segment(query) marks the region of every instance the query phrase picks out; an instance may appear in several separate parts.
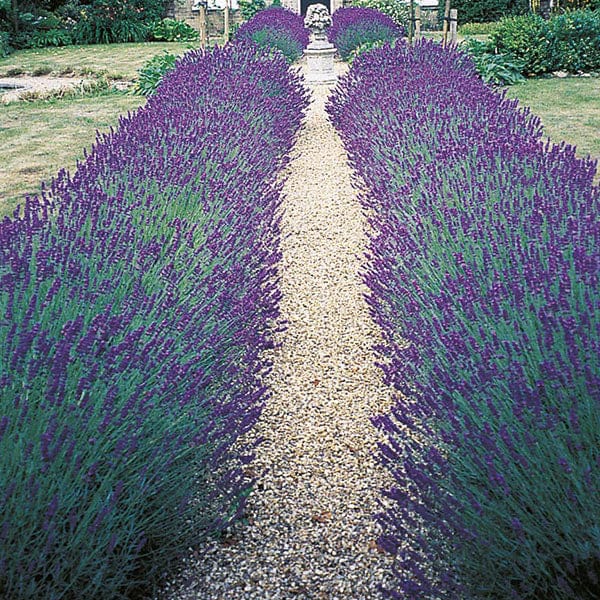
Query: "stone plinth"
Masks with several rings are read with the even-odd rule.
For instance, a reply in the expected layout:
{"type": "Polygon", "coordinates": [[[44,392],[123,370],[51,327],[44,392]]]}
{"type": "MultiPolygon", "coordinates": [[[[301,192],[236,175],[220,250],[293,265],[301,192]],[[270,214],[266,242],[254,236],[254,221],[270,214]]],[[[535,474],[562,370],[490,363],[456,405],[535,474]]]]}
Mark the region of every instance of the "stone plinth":
{"type": "Polygon", "coordinates": [[[335,83],[337,79],[334,69],[334,57],[336,50],[334,46],[326,40],[317,39],[311,42],[305,50],[305,55],[307,59],[307,72],[306,79],[308,83],[319,84],[328,84],[335,83]]]}

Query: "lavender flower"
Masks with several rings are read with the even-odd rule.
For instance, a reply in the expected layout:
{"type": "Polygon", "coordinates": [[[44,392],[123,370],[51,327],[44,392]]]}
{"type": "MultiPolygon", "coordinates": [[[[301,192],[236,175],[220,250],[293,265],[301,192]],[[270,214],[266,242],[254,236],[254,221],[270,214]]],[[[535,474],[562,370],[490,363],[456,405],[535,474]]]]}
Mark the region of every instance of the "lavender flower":
{"type": "Polygon", "coordinates": [[[373,226],[366,281],[371,291],[368,301],[386,342],[379,349],[386,381],[399,391],[395,407],[374,422],[389,437],[380,458],[397,480],[379,517],[386,547],[396,554],[396,587],[386,591],[386,597],[560,599],[597,597],[600,542],[597,533],[600,468],[596,454],[600,443],[600,230],[597,219],[600,194],[593,181],[596,163],[576,156],[573,148],[542,141],[539,120],[480,81],[466,55],[425,41],[412,47],[399,43],[359,56],[330,99],[328,110],[368,191],[363,198],[373,226]]]}

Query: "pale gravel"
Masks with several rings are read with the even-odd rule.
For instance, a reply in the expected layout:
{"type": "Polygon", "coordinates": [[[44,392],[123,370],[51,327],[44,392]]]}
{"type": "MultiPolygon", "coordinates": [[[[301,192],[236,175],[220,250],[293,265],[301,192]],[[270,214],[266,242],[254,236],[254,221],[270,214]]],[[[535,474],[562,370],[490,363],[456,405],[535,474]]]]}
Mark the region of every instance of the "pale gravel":
{"type": "MultiPolygon", "coordinates": [[[[253,468],[259,475],[258,486],[249,499],[247,521],[224,540],[205,543],[185,561],[181,574],[162,591],[160,600],[247,600],[254,599],[367,600],[380,597],[376,587],[389,577],[391,557],[379,551],[375,541],[379,532],[372,518],[381,489],[390,485],[387,473],[374,459],[378,435],[369,418],[388,409],[392,397],[374,363],[372,348],[379,338],[363,296],[367,291],[361,279],[366,243],[366,225],[342,142],[327,118],[324,107],[331,86],[310,86],[313,99],[286,173],[281,267],[282,314],[289,328],[280,335],[281,346],[273,352],[274,368],[268,379],[272,393],[255,432],[266,440],[258,449],[253,468]]],[[[346,67],[338,63],[338,72],[346,67]]]]}

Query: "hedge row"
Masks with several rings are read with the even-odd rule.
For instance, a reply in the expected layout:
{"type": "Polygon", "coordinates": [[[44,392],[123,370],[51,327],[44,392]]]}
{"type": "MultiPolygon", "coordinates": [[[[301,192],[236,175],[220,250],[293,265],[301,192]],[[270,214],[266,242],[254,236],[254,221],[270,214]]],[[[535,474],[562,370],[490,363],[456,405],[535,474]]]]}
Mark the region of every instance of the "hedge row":
{"type": "Polygon", "coordinates": [[[499,22],[490,35],[490,51],[516,58],[523,63],[522,72],[529,75],[538,75],[559,70],[564,70],[572,73],[600,71],[600,9],[573,11],[558,15],[546,20],[536,15],[527,15],[503,19],[499,22]]]}
{"type": "Polygon", "coordinates": [[[384,593],[391,598],[591,600],[600,596],[600,262],[599,189],[592,184],[596,164],[576,157],[573,147],[543,142],[539,121],[481,82],[466,56],[427,41],[410,48],[401,42],[360,56],[331,99],[327,109],[344,139],[354,167],[370,191],[363,197],[373,225],[366,278],[372,312],[384,334],[380,361],[387,381],[399,391],[392,410],[374,421],[387,437],[379,455],[395,479],[378,518],[384,532],[380,543],[395,556],[395,586],[384,593]]]}
{"type": "Polygon", "coordinates": [[[278,314],[277,266],[280,194],[276,179],[285,163],[308,100],[297,75],[290,72],[283,57],[267,55],[252,44],[240,43],[207,53],[191,52],[181,59],[144,108],[122,119],[117,129],[101,137],[71,177],[63,171],[41,197],[28,199],[23,211],[0,225],[0,596],[13,599],[120,598],[153,582],[168,562],[239,515],[252,482],[241,472],[252,455],[252,447],[240,437],[254,425],[266,396],[261,376],[268,367],[260,353],[272,344],[269,326],[278,314]]]}

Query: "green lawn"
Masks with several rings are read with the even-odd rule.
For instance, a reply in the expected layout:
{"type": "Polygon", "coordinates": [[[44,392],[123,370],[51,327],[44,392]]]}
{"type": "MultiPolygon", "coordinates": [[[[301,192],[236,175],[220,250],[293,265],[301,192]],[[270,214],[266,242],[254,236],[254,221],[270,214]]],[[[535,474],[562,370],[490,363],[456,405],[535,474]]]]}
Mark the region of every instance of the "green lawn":
{"type": "Polygon", "coordinates": [[[506,91],[510,97],[518,98],[522,105],[528,106],[541,118],[546,135],[556,142],[563,140],[576,147],[579,154],[583,156],[589,155],[600,160],[600,78],[530,79],[521,85],[512,86],[506,91]]]}
{"type": "Polygon", "coordinates": [[[111,79],[133,80],[137,75],[137,71],[152,57],[166,50],[174,54],[181,54],[191,47],[191,43],[148,42],[150,43],[134,43],[61,47],[57,48],[31,49],[18,51],[0,60],[0,78],[14,74],[87,74],[103,75],[111,79]]]}
{"type": "Polygon", "coordinates": [[[17,102],[0,107],[0,163],[4,166],[0,171],[0,217],[14,210],[26,194],[38,192],[41,181],[50,179],[62,168],[74,169],[77,160],[83,158],[83,148],[89,148],[95,139],[96,130],[106,131],[113,125],[117,125],[119,116],[144,104],[145,99],[139,96],[111,93],[94,97],[66,98],[49,101],[17,102]]]}

